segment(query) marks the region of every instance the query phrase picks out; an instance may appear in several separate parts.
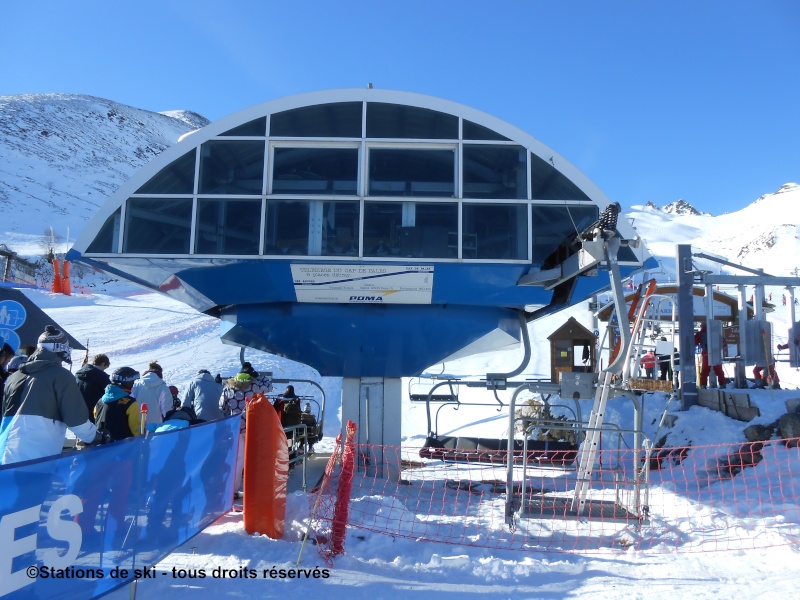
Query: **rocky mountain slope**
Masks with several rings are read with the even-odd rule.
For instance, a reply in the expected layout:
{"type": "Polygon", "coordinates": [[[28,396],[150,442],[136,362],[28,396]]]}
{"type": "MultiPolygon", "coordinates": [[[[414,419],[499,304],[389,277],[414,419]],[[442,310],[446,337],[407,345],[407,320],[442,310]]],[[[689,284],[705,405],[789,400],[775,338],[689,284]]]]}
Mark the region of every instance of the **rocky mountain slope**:
{"type": "Polygon", "coordinates": [[[202,116],[186,111],[156,113],[131,107],[105,99],[76,94],[38,94],[34,95],[0,96],[0,212],[3,216],[0,226],[0,241],[14,233],[39,235],[52,226],[63,239],[75,235],[108,197],[140,167],[177,141],[181,135],[206,125],[209,121],[202,116]]]}

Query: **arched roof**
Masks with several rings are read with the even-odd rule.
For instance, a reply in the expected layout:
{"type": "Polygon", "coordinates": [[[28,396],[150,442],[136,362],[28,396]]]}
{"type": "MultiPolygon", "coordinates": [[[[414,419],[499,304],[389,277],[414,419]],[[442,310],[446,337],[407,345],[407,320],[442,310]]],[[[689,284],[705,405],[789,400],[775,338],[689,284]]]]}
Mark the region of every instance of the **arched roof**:
{"type": "Polygon", "coordinates": [[[612,201],[592,181],[560,154],[531,135],[509,123],[477,109],[445,99],[409,92],[370,88],[360,89],[341,89],[312,92],[285,97],[258,104],[233,113],[195,131],[182,136],[177,144],[169,148],[139,170],[115,193],[110,201],[102,205],[75,241],[74,248],[82,252],[86,251],[94,236],[113,212],[121,206],[127,198],[171,163],[185,155],[190,149],[262,117],[306,107],[351,102],[374,102],[421,108],[446,114],[468,120],[523,146],[534,155],[551,166],[566,179],[587,195],[597,205],[604,207],[612,201]]]}
{"type": "MultiPolygon", "coordinates": [[[[588,178],[555,151],[513,125],[478,110],[447,100],[407,92],[373,89],[341,89],[303,94],[266,102],[234,113],[187,135],[133,175],[98,212],[77,239],[68,256],[183,301],[197,309],[220,318],[223,341],[283,355],[315,367],[324,375],[365,376],[410,376],[467,347],[474,352],[488,351],[518,336],[516,311],[525,311],[531,319],[570,306],[608,287],[608,274],[601,267],[549,288],[531,273],[551,270],[570,253],[570,242],[593,223],[610,201],[588,178]]],[[[654,261],[643,246],[625,245],[617,257],[623,276],[654,261]]],[[[624,218],[616,225],[625,240],[637,234],[624,218]]]]}

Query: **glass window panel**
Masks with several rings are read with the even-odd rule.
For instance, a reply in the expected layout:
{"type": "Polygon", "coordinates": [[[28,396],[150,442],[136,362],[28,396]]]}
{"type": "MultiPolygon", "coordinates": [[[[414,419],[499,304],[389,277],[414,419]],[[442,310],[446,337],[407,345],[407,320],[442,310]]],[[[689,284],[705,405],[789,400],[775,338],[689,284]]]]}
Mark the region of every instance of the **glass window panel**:
{"type": "Polygon", "coordinates": [[[555,266],[568,256],[566,245],[570,243],[578,233],[585,229],[599,218],[599,208],[594,205],[562,206],[552,206],[532,205],[532,228],[533,232],[532,247],[532,262],[555,266]],[[561,253],[555,252],[561,247],[561,253]]]}
{"type": "Polygon", "coordinates": [[[169,164],[135,192],[142,194],[192,194],[194,190],[195,164],[196,151],[192,149],[191,151],[169,164]]]}
{"type": "Polygon", "coordinates": [[[266,117],[261,117],[259,118],[234,128],[219,135],[221,136],[265,136],[266,130],[266,117]]]}
{"type": "Polygon", "coordinates": [[[493,203],[491,204],[463,204],[463,258],[514,260],[525,260],[528,256],[527,225],[527,204],[501,204],[493,203]]]}
{"type": "Polygon", "coordinates": [[[355,195],[357,190],[358,164],[358,148],[284,148],[274,149],[272,194],[324,194],[355,195]]]}
{"type": "Polygon", "coordinates": [[[378,257],[391,256],[400,256],[400,229],[402,225],[403,203],[399,202],[365,202],[364,209],[364,256],[378,257]]]}
{"type": "Polygon", "coordinates": [[[297,200],[269,200],[267,207],[267,218],[264,255],[308,255],[309,247],[310,202],[297,200]]]}
{"type": "Polygon", "coordinates": [[[213,140],[204,143],[201,147],[199,194],[237,194],[258,195],[262,194],[264,163],[264,153],[265,141],[256,141],[213,140]]]}
{"type": "Polygon", "coordinates": [[[496,132],[486,127],[464,119],[462,126],[462,136],[464,140],[489,140],[510,141],[507,137],[503,136],[496,132]]]}
{"type": "Polygon", "coordinates": [[[192,216],[192,198],[180,199],[146,198],[129,198],[127,204],[123,252],[128,253],[157,254],[189,254],[192,216]]]}
{"type": "Polygon", "coordinates": [[[118,208],[113,214],[108,217],[96,236],[87,248],[86,253],[117,253],[120,228],[121,208],[118,208]]]}
{"type": "Polygon", "coordinates": [[[364,210],[364,256],[378,257],[387,256],[395,256],[417,258],[457,258],[458,203],[381,202],[366,202],[364,210]]]}
{"type": "Polygon", "coordinates": [[[270,135],[280,137],[331,137],[362,138],[362,112],[363,102],[345,102],[319,105],[299,108],[273,114],[270,121],[270,135]]]}
{"type": "Polygon", "coordinates": [[[367,107],[366,138],[437,139],[450,139],[454,140],[458,138],[458,118],[452,115],[428,109],[412,107],[402,105],[370,102],[367,107]]]}
{"type": "Polygon", "coordinates": [[[333,201],[322,203],[323,234],[321,254],[325,256],[357,256],[359,244],[359,218],[360,210],[358,201],[333,201]]]}
{"type": "Polygon", "coordinates": [[[463,198],[527,199],[527,185],[526,150],[520,146],[509,146],[463,145],[463,198]]]}
{"type": "Polygon", "coordinates": [[[198,215],[195,238],[196,254],[257,255],[259,250],[261,211],[261,200],[198,199],[198,215]]]}
{"type": "Polygon", "coordinates": [[[531,186],[533,199],[556,200],[575,200],[590,201],[589,197],[570,180],[561,173],[551,164],[531,152],[531,186]]]}
{"type": "Polygon", "coordinates": [[[369,195],[380,196],[454,197],[454,182],[454,172],[455,154],[454,150],[371,149],[370,153],[369,176],[369,195]]]}

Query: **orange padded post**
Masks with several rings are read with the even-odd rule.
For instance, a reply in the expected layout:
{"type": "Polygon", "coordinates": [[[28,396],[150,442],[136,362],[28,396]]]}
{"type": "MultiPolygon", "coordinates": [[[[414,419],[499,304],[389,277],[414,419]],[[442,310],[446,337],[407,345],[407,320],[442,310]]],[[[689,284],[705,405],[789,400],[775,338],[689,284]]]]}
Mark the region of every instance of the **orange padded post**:
{"type": "Polygon", "coordinates": [[[65,260],[63,264],[62,294],[69,296],[71,295],[71,287],[69,269],[69,261],[65,260]]]}
{"type": "Polygon", "coordinates": [[[62,282],[59,265],[59,259],[53,259],[53,264],[54,272],[51,290],[54,293],[62,293],[62,282]]]}
{"type": "Polygon", "coordinates": [[[274,539],[282,539],[284,532],[289,461],[288,443],[277,413],[267,397],[262,394],[255,394],[248,403],[246,417],[243,493],[243,520],[245,530],[251,535],[255,533],[265,534],[274,539]]]}

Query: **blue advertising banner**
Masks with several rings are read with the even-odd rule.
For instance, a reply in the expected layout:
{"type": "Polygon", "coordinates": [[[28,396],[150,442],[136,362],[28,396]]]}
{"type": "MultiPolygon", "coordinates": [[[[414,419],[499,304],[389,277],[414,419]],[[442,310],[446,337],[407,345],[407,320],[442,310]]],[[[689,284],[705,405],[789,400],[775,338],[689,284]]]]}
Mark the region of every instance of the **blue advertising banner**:
{"type": "Polygon", "coordinates": [[[147,575],[148,568],[231,509],[240,415],[221,420],[118,442],[23,463],[0,466],[0,599],[94,598],[133,580],[147,575]]]}

